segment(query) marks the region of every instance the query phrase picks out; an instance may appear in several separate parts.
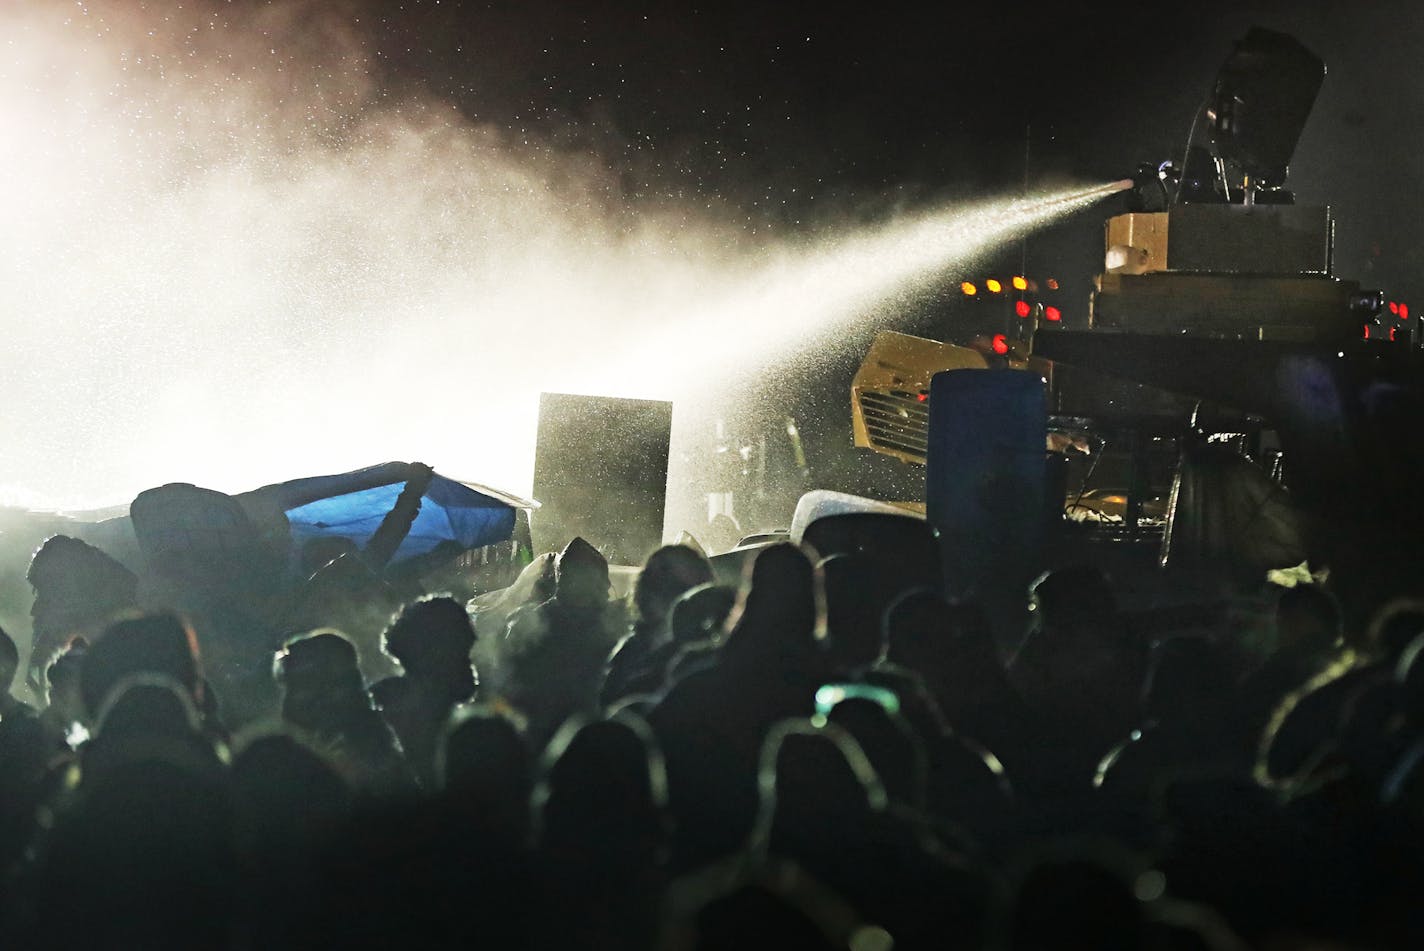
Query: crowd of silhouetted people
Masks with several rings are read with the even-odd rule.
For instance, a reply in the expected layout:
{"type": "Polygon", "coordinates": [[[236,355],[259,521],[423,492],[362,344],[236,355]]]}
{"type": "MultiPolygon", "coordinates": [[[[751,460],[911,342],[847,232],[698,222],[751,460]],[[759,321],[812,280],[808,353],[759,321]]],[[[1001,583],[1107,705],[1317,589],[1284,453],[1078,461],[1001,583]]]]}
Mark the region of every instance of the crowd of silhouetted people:
{"type": "Polygon", "coordinates": [[[1169,626],[1122,608],[1111,578],[1081,564],[1045,573],[1027,590],[1029,630],[1014,640],[980,603],[945,600],[932,578],[873,545],[840,544],[771,543],[747,555],[740,585],[722,584],[695,546],[667,545],[648,558],[626,598],[613,596],[608,561],[585,540],[533,559],[511,585],[470,598],[397,589],[362,567],[355,551],[315,566],[274,626],[237,598],[160,602],[164,593],[87,543],[58,535],[33,557],[34,647],[27,665],[10,636],[0,636],[0,947],[37,948],[893,949],[1270,949],[1419,947],[1424,935],[1424,602],[1378,604],[1368,625],[1347,624],[1326,580],[1246,592],[1222,614],[1169,626]]]}

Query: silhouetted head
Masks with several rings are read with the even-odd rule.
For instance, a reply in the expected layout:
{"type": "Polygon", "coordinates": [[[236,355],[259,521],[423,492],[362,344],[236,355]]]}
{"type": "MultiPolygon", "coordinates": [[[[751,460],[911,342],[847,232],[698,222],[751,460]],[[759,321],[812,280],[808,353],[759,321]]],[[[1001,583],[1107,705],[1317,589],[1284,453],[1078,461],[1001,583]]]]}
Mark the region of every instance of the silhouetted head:
{"type": "Polygon", "coordinates": [[[455,709],[447,723],[437,761],[437,768],[442,788],[454,792],[483,788],[493,780],[501,780],[514,775],[523,775],[526,779],[521,784],[528,793],[528,750],[519,725],[511,715],[492,708],[478,705],[466,705],[455,709]]]}
{"type": "Polygon", "coordinates": [[[83,752],[86,781],[96,774],[106,774],[124,764],[148,761],[161,761],[216,780],[223,766],[215,748],[202,734],[199,713],[185,687],[170,677],[143,671],[126,677],[116,683],[96,713],[94,736],[83,752]]]}
{"type": "Polygon", "coordinates": [[[283,717],[292,722],[308,726],[324,722],[333,704],[345,708],[354,703],[365,706],[365,685],[359,667],[357,653],[351,642],[339,632],[331,629],[323,629],[290,640],[274,656],[274,677],[283,694],[283,717]]]}
{"type": "Polygon", "coordinates": [[[555,851],[570,849],[588,854],[630,853],[649,859],[661,845],[666,833],[667,781],[662,756],[646,723],[627,711],[612,719],[591,721],[569,720],[556,734],[544,753],[544,772],[533,797],[540,846],[555,851]]]}
{"type": "Polygon", "coordinates": [[[190,627],[174,613],[161,613],[125,619],[111,624],[86,651],[81,671],[81,692],[85,707],[91,717],[96,716],[112,689],[124,678],[137,674],[159,674],[170,678],[182,686],[195,706],[202,707],[202,675],[196,636],[190,627]]]}
{"type": "Polygon", "coordinates": [[[745,581],[737,603],[727,621],[730,628],[723,657],[755,663],[766,661],[795,665],[809,663],[815,649],[821,612],[815,575],[811,562],[801,548],[789,543],[779,543],[762,550],[751,564],[749,583],[745,581]]]}
{"type": "Polygon", "coordinates": [[[383,635],[383,647],[412,676],[449,685],[457,696],[467,697],[475,690],[475,678],[469,654],[475,643],[474,627],[468,612],[462,603],[449,596],[430,596],[406,605],[383,635]]]}
{"type": "Polygon", "coordinates": [[[440,784],[448,798],[482,827],[506,838],[506,842],[523,844],[528,834],[531,788],[530,754],[519,726],[509,715],[479,706],[460,707],[452,714],[437,755],[436,769],[440,784]]]}
{"type": "Polygon", "coordinates": [[[720,638],[725,623],[735,604],[737,597],[736,591],[726,586],[708,583],[692,588],[676,600],[671,607],[669,624],[672,640],[680,644],[720,638]]]}
{"type": "Polygon", "coordinates": [[[711,566],[703,555],[689,547],[681,545],[667,545],[658,549],[648,558],[639,575],[633,591],[633,602],[639,624],[663,634],[670,611],[679,597],[689,590],[712,581],[713,577],[711,566]]]}
{"type": "Polygon", "coordinates": [[[793,853],[818,841],[824,846],[863,824],[872,814],[882,811],[888,803],[886,792],[864,752],[849,732],[837,725],[828,723],[816,728],[810,720],[789,720],[776,724],[766,735],[760,756],[759,781],[761,805],[753,841],[756,848],[780,851],[778,843],[784,843],[793,853]]]}
{"type": "Polygon", "coordinates": [[[866,695],[836,698],[833,687],[823,687],[818,694],[818,707],[823,694],[829,691],[832,695],[827,721],[844,729],[857,741],[883,785],[890,800],[918,809],[924,808],[927,785],[928,759],[924,746],[906,719],[900,715],[898,698],[888,690],[862,687],[866,695]]]}
{"type": "Polygon", "coordinates": [[[576,609],[599,609],[607,603],[610,589],[608,562],[591,544],[577,536],[569,542],[558,556],[555,565],[555,598],[563,605],[576,609]]]}

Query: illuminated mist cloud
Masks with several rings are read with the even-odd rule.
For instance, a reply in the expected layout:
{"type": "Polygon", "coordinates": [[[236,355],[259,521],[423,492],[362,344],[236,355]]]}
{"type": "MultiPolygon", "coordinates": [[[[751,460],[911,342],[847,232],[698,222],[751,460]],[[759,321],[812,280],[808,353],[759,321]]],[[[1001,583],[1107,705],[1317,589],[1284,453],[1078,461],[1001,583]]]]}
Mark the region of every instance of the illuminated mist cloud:
{"type": "Polygon", "coordinates": [[[495,129],[471,123],[429,94],[388,88],[366,54],[359,19],[339,5],[293,4],[234,13],[231,6],[69,2],[0,6],[0,177],[0,313],[5,335],[0,443],[0,503],[112,504],[163,481],[188,481],[228,491],[392,459],[421,459],[452,475],[527,493],[531,482],[537,395],[540,390],[658,398],[704,396],[753,359],[770,362],[879,312],[885,302],[934,281],[939,273],[1103,196],[1116,185],[992,201],[905,216],[875,228],[775,243],[692,209],[633,210],[617,201],[617,172],[592,157],[515,150],[495,129]]]}

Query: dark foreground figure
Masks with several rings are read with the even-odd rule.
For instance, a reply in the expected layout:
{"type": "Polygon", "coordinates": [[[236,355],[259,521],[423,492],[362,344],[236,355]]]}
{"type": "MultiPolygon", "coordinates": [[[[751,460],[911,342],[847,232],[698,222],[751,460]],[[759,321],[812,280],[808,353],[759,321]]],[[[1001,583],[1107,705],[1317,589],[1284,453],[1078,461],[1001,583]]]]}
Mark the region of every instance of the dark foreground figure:
{"type": "Polygon", "coordinates": [[[128,577],[100,587],[66,576],[61,544],[42,553],[45,703],[38,710],[12,697],[20,653],[0,635],[0,942],[6,948],[917,949],[1364,949],[1424,947],[1424,602],[1381,603],[1366,629],[1350,630],[1330,593],[1315,586],[1250,592],[1216,624],[1152,630],[1118,608],[1113,584],[1091,568],[1054,572],[1032,588],[1032,631],[1018,644],[995,643],[996,620],[971,603],[949,603],[869,550],[822,554],[785,543],[761,551],[738,589],[719,587],[700,552],[670,547],[653,555],[626,605],[611,596],[607,563],[579,540],[472,613],[450,597],[415,598],[386,622],[379,658],[364,657],[337,625],[359,614],[353,601],[301,633],[249,631],[247,668],[273,671],[246,696],[222,698],[214,684],[250,682],[211,669],[205,624],[157,608],[100,624],[103,614],[144,600],[128,577]],[[267,710],[231,723],[224,711],[267,710]],[[368,685],[367,669],[399,671],[368,685]]]}

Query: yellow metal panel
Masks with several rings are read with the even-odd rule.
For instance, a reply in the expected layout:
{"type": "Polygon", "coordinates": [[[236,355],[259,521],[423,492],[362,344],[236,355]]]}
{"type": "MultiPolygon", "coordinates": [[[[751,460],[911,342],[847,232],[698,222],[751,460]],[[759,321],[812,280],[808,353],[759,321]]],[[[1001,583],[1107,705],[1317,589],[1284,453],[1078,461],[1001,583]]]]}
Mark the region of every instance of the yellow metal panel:
{"type": "Polygon", "coordinates": [[[1113,217],[1106,222],[1106,255],[1105,270],[1109,273],[1139,274],[1165,270],[1167,266],[1168,234],[1168,213],[1131,213],[1113,217]]]}
{"type": "Polygon", "coordinates": [[[918,395],[927,392],[933,375],[942,370],[968,368],[983,369],[989,366],[983,355],[974,350],[914,336],[886,331],[878,334],[855,376],[852,387],[852,415],[854,444],[911,462],[924,463],[923,432],[927,407],[918,395]],[[867,403],[879,407],[868,425],[866,414],[867,403]],[[888,414],[899,414],[894,420],[888,414]]]}

